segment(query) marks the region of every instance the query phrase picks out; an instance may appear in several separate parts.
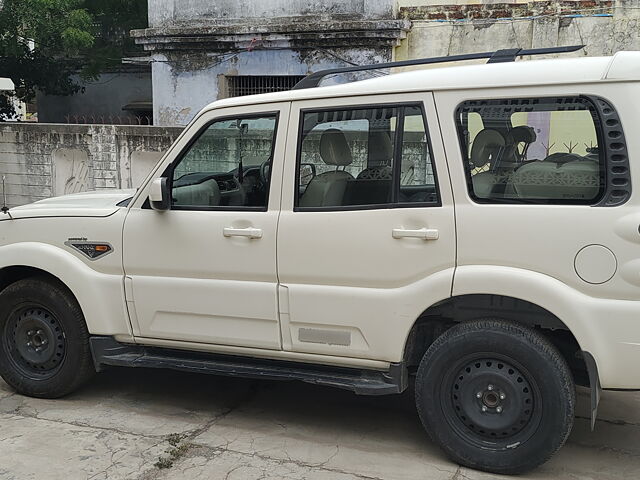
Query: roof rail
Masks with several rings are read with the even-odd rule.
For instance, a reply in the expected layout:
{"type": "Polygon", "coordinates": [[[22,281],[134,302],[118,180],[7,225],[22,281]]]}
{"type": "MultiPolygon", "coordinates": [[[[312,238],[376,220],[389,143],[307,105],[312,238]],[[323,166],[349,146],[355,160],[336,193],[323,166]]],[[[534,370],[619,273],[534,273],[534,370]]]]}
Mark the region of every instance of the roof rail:
{"type": "Polygon", "coordinates": [[[418,59],[384,63],[372,65],[359,65],[347,67],[328,69],[310,74],[295,85],[292,90],[297,90],[317,87],[324,78],[331,75],[344,73],[383,69],[387,68],[413,66],[440,63],[461,61],[479,59],[489,59],[487,63],[499,63],[515,61],[517,57],[522,56],[550,54],[575,52],[585,47],[584,45],[569,46],[531,49],[506,49],[488,52],[476,53],[418,59]]]}

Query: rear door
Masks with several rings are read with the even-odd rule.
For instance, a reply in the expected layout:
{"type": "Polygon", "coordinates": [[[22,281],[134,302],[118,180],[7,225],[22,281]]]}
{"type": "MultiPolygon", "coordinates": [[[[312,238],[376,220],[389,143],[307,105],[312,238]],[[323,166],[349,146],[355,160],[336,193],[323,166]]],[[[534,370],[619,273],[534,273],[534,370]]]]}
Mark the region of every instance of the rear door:
{"type": "Polygon", "coordinates": [[[278,269],[283,348],[290,351],[390,361],[400,360],[407,335],[416,318],[430,305],[451,295],[455,255],[454,210],[443,147],[438,132],[431,93],[409,95],[377,96],[297,102],[292,104],[286,164],[283,182],[282,210],[278,230],[278,269]]]}

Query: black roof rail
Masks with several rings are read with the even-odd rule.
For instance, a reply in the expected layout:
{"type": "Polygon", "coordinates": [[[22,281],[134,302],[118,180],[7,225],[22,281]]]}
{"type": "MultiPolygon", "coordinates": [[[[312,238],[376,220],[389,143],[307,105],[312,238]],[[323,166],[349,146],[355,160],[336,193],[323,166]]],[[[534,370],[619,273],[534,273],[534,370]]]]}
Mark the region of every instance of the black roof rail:
{"type": "Polygon", "coordinates": [[[480,59],[489,59],[487,63],[499,63],[515,61],[518,56],[525,56],[574,52],[584,48],[584,45],[569,46],[531,49],[506,49],[488,52],[476,53],[418,59],[384,63],[372,65],[361,65],[323,70],[309,75],[296,84],[292,90],[297,90],[317,87],[324,77],[336,74],[391,68],[460,61],[480,59]]]}

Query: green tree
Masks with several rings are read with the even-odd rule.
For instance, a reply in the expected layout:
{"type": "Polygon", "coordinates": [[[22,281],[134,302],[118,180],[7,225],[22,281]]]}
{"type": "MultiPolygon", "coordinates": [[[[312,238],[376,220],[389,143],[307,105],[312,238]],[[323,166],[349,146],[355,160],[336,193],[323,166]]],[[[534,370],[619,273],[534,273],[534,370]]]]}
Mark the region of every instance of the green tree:
{"type": "Polygon", "coordinates": [[[135,51],[140,52],[142,48],[137,46],[129,34],[132,29],[146,28],[148,24],[148,13],[147,0],[84,0],[83,5],[95,20],[96,28],[95,33],[95,41],[89,53],[84,57],[88,60],[84,63],[83,74],[88,77],[94,77],[100,73],[121,66],[121,59],[135,51]]]}
{"type": "MultiPolygon", "coordinates": [[[[72,75],[79,73],[84,80],[96,79],[100,72],[120,64],[122,56],[133,46],[128,34],[129,29],[146,27],[146,0],[0,0],[0,76],[11,78],[16,86],[16,97],[23,101],[32,101],[38,89],[46,94],[59,95],[70,95],[79,92],[82,87],[72,80],[72,75]]],[[[0,97],[0,114],[11,115],[14,110],[7,97],[0,97]]]]}

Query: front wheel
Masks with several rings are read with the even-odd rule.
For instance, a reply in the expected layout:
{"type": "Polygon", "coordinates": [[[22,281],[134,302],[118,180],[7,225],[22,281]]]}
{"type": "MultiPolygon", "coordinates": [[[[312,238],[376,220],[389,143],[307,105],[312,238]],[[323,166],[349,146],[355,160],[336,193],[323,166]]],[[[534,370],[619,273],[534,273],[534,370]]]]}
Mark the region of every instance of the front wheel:
{"type": "Polygon", "coordinates": [[[436,443],[457,463],[472,468],[500,474],[518,474],[532,469],[547,461],[565,442],[572,428],[575,403],[575,390],[571,374],[565,361],[554,346],[538,332],[524,326],[499,320],[479,320],[454,326],[433,343],[422,359],[416,379],[416,401],[419,414],[425,428],[436,443]]]}
{"type": "Polygon", "coordinates": [[[39,277],[21,280],[7,287],[0,295],[0,376],[19,393],[30,396],[45,398],[58,398],[74,391],[95,372],[89,345],[89,336],[82,312],[75,298],[57,282],[39,277]]]}

